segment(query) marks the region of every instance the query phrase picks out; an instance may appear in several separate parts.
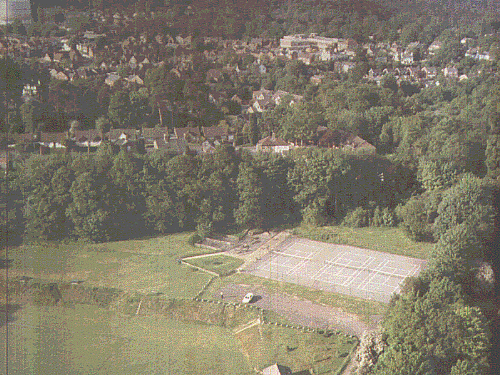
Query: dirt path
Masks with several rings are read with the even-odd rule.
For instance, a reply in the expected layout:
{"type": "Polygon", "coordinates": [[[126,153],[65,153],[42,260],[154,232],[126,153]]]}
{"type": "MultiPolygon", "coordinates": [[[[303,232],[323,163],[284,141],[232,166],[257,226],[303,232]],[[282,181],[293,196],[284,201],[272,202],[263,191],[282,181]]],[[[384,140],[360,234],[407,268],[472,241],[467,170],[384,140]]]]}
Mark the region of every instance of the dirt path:
{"type": "Polygon", "coordinates": [[[255,295],[252,305],[273,311],[287,318],[290,322],[304,326],[316,328],[340,330],[346,333],[360,337],[363,332],[367,329],[372,328],[375,324],[369,325],[362,321],[357,315],[348,313],[339,308],[330,307],[318,304],[292,296],[285,294],[278,294],[272,293],[260,287],[237,284],[231,284],[224,287],[220,290],[223,293],[225,301],[234,302],[240,302],[243,297],[246,293],[251,292],[255,295]]]}

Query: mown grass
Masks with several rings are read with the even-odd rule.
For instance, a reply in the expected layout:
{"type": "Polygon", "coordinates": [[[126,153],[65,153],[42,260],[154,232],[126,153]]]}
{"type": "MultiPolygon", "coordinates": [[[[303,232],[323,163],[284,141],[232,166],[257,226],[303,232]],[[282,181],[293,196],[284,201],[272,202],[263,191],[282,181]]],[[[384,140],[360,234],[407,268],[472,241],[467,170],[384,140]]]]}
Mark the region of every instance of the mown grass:
{"type": "MultiPolygon", "coordinates": [[[[240,374],[245,375],[254,373],[240,350],[240,344],[230,331],[221,327],[180,322],[159,316],[144,316],[132,317],[86,305],[78,305],[73,309],[57,307],[36,307],[27,305],[15,314],[15,320],[9,325],[9,374],[165,374],[240,374]]],[[[0,367],[5,369],[5,356],[0,357],[0,367]]],[[[5,354],[5,341],[1,341],[0,350],[5,354]]],[[[5,333],[5,327],[1,327],[2,337],[5,333]]]]}
{"type": "Polygon", "coordinates": [[[433,248],[433,244],[426,242],[416,242],[407,237],[400,228],[375,227],[353,228],[341,226],[336,226],[314,227],[303,225],[293,229],[292,232],[298,236],[324,242],[349,245],[394,254],[412,257],[422,259],[427,259],[433,248]]]}
{"type": "Polygon", "coordinates": [[[224,255],[215,255],[211,256],[184,260],[185,262],[190,264],[196,267],[200,267],[216,273],[222,276],[230,274],[243,264],[244,262],[243,260],[228,256],[224,255]]]}
{"type": "Polygon", "coordinates": [[[315,374],[324,373],[334,374],[342,365],[345,358],[353,347],[357,344],[357,339],[335,334],[328,337],[314,332],[302,332],[291,329],[264,325],[250,328],[236,335],[241,342],[244,353],[247,353],[251,366],[260,369],[276,363],[289,367],[294,373],[313,368],[315,374]]]}
{"type": "Polygon", "coordinates": [[[135,291],[146,293],[153,291],[162,293],[169,298],[190,298],[196,296],[204,284],[209,280],[210,276],[189,266],[179,264],[178,259],[184,256],[211,252],[209,250],[190,246],[187,242],[190,233],[182,233],[150,239],[113,242],[99,244],[88,244],[75,242],[34,244],[26,244],[9,250],[9,257],[12,261],[10,272],[12,276],[24,275],[36,278],[60,281],[83,280],[86,284],[102,287],[118,288],[127,291],[135,291]]]}
{"type": "MultiPolygon", "coordinates": [[[[253,368],[261,369],[277,362],[297,371],[320,368],[332,373],[339,369],[346,355],[357,343],[356,339],[340,334],[322,334],[266,325],[258,325],[243,330],[239,329],[258,316],[256,310],[243,306],[237,307],[198,303],[186,300],[179,300],[167,309],[166,315],[150,313],[144,316],[136,316],[94,306],[77,304],[72,308],[56,306],[37,306],[26,304],[12,314],[12,320],[9,326],[9,374],[79,374],[83,373],[102,374],[148,374],[165,373],[182,375],[187,374],[236,374],[240,375],[253,374],[253,368]],[[175,317],[179,311],[188,321],[168,318],[172,313],[175,317]]],[[[1,356],[0,367],[5,368],[5,356],[1,356]]],[[[5,342],[0,342],[0,349],[5,353],[5,342]]],[[[5,334],[5,325],[0,330],[0,334],[5,334]]]]}
{"type": "Polygon", "coordinates": [[[217,299],[221,289],[226,285],[233,284],[240,284],[257,286],[262,287],[268,291],[277,294],[284,293],[317,303],[333,307],[342,308],[344,311],[355,314],[368,323],[372,315],[381,315],[386,311],[387,305],[381,302],[373,301],[335,293],[327,292],[310,288],[296,284],[273,280],[244,273],[237,273],[226,277],[215,279],[203,294],[203,298],[213,299],[217,299]]]}

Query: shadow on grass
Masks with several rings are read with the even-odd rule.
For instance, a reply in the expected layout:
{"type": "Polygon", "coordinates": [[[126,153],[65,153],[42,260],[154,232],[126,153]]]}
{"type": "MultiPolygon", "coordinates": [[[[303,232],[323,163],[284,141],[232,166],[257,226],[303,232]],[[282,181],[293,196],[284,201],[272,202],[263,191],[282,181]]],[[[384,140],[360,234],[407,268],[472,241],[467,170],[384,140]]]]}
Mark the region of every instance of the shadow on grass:
{"type": "Polygon", "coordinates": [[[0,306],[0,317],[1,315],[0,323],[0,327],[2,327],[7,323],[11,323],[15,320],[14,313],[21,309],[22,305],[18,304],[9,304],[1,303],[0,306]]]}
{"type": "Polygon", "coordinates": [[[11,265],[11,264],[13,261],[12,259],[0,258],[0,269],[2,269],[6,268],[11,265]]]}

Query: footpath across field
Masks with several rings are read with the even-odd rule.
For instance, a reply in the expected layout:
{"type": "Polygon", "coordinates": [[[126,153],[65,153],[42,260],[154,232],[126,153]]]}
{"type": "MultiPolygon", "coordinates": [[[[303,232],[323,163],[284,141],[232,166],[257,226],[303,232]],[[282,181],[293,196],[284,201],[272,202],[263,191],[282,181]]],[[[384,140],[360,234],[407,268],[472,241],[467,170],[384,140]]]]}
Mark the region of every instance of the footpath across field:
{"type": "Polygon", "coordinates": [[[427,262],[424,260],[359,248],[351,246],[326,243],[300,238],[293,236],[281,243],[266,255],[245,267],[245,271],[257,276],[293,283],[327,291],[345,294],[366,299],[371,299],[382,302],[389,302],[392,294],[400,292],[401,285],[406,277],[418,275],[427,262]]]}

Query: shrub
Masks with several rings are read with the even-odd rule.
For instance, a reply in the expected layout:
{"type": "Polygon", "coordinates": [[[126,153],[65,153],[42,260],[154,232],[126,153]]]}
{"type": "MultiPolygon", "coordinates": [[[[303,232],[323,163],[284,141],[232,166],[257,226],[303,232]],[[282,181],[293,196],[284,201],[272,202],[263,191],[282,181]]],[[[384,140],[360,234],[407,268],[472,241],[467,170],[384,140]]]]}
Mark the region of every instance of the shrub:
{"type": "Polygon", "coordinates": [[[383,225],[386,227],[394,227],[396,223],[396,220],[392,211],[390,211],[387,207],[383,209],[382,213],[382,217],[383,225]]]}
{"type": "Polygon", "coordinates": [[[342,224],[346,226],[358,228],[361,227],[365,227],[369,225],[370,219],[370,211],[366,210],[361,207],[357,207],[354,211],[349,212],[344,219],[342,224]]]}
{"type": "Polygon", "coordinates": [[[197,243],[201,243],[203,240],[203,238],[197,233],[193,233],[188,239],[188,243],[192,246],[193,246],[197,243]]]}
{"type": "Polygon", "coordinates": [[[425,203],[423,200],[412,197],[404,206],[397,206],[397,215],[400,220],[400,224],[402,228],[409,237],[417,241],[422,241],[431,237],[431,228],[427,221],[427,217],[425,203]]]}
{"type": "Polygon", "coordinates": [[[48,306],[55,305],[60,299],[61,301],[62,296],[58,288],[57,284],[52,283],[45,285],[32,285],[35,289],[33,295],[33,301],[35,305],[41,305],[48,306]]]}
{"type": "Polygon", "coordinates": [[[373,214],[373,216],[371,220],[370,225],[371,226],[379,227],[384,226],[383,213],[379,206],[377,206],[374,211],[373,214]]]}

